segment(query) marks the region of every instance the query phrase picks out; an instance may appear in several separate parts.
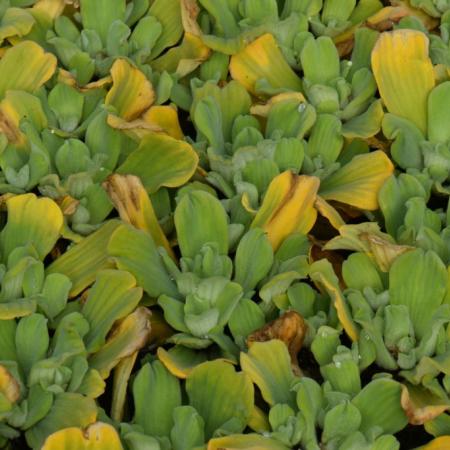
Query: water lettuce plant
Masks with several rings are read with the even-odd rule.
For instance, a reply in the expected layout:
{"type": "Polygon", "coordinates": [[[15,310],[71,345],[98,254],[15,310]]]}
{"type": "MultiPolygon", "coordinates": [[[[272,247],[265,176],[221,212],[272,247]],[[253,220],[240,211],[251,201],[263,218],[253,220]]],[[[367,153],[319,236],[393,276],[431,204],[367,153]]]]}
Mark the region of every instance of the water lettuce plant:
{"type": "Polygon", "coordinates": [[[445,0],[0,0],[0,450],[220,450],[224,449],[313,450],[443,450],[450,447],[450,6],[445,0]]]}

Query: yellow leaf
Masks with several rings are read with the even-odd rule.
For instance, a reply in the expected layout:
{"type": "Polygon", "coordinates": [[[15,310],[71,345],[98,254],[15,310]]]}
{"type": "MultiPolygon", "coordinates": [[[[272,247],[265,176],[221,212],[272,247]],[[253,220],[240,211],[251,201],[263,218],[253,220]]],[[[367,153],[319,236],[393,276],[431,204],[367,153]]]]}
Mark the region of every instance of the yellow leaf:
{"type": "Polygon", "coordinates": [[[181,379],[186,379],[191,373],[194,368],[200,364],[206,361],[206,357],[202,354],[181,346],[176,346],[167,351],[163,347],[159,347],[157,351],[157,356],[161,362],[171,374],[181,379]]]}
{"type": "Polygon", "coordinates": [[[262,104],[256,104],[251,107],[250,112],[254,115],[262,117],[267,117],[271,109],[275,104],[288,100],[296,100],[299,104],[307,102],[304,96],[301,92],[283,92],[272,97],[266,102],[262,104]]]}
{"type": "Polygon", "coordinates": [[[446,435],[447,436],[441,436],[435,439],[434,439],[427,444],[418,448],[417,450],[450,450],[450,436],[446,435]]]}
{"type": "Polygon", "coordinates": [[[0,392],[11,404],[17,402],[20,397],[20,388],[19,384],[9,371],[4,366],[0,365],[0,392]]]}
{"type": "Polygon", "coordinates": [[[357,341],[359,333],[350,313],[346,300],[339,286],[339,282],[329,261],[323,259],[313,263],[311,266],[310,275],[311,279],[325,290],[332,300],[337,313],[338,318],[343,328],[352,341],[357,341]]]}
{"type": "Polygon", "coordinates": [[[159,247],[164,247],[170,256],[175,260],[175,256],[163,231],[160,226],[150,199],[146,191],[139,178],[133,175],[125,175],[113,174],[105,181],[103,185],[117,210],[120,216],[123,221],[132,225],[138,229],[145,231],[151,235],[155,243],[159,247]]]}
{"type": "Polygon", "coordinates": [[[44,49],[34,42],[30,41],[23,41],[7,50],[0,61],[0,97],[4,96],[7,90],[21,90],[32,93],[38,89],[51,78],[56,69],[57,61],[56,57],[49,53],[44,52],[44,49]]]}
{"type": "Polygon", "coordinates": [[[211,439],[208,444],[207,450],[233,450],[237,449],[256,450],[288,450],[288,448],[278,441],[258,434],[242,434],[240,435],[231,435],[223,437],[211,439]]]}
{"type": "Polygon", "coordinates": [[[410,120],[426,135],[427,126],[427,97],[435,85],[435,81],[432,62],[428,55],[429,40],[425,34],[419,31],[407,29],[402,29],[391,32],[381,33],[372,53],[372,68],[382,98],[389,112],[410,120]]]}
{"type": "Polygon", "coordinates": [[[160,72],[166,71],[170,73],[175,73],[181,78],[192,72],[194,70],[204,61],[210,56],[210,50],[199,37],[193,34],[186,32],[182,42],[179,46],[172,48],[151,63],[152,68],[160,72]]]}
{"type": "Polygon", "coordinates": [[[170,106],[152,106],[143,116],[143,120],[149,124],[153,126],[159,127],[164,133],[176,139],[180,140],[184,140],[184,135],[181,129],[178,117],[177,111],[174,107],[170,106]]]}
{"type": "Polygon", "coordinates": [[[317,196],[315,204],[315,207],[322,216],[328,219],[328,220],[333,227],[338,230],[341,226],[346,225],[344,221],[337,210],[330,204],[321,197],[317,196]]]}
{"type": "Polygon", "coordinates": [[[240,52],[232,56],[230,63],[230,71],[232,78],[238,81],[250,92],[257,94],[255,87],[255,83],[259,80],[265,79],[274,88],[280,88],[289,89],[295,91],[302,91],[302,84],[300,79],[293,71],[285,59],[276,42],[274,37],[270,34],[264,34],[246,47],[240,52]]]}
{"type": "Polygon", "coordinates": [[[155,94],[151,83],[142,72],[125,59],[117,59],[111,69],[111,74],[113,81],[113,85],[106,97],[104,104],[114,106],[119,116],[128,121],[138,118],[139,116],[151,106],[155,98],[155,94]]]}
{"type": "Polygon", "coordinates": [[[150,123],[144,119],[140,118],[130,121],[125,120],[122,118],[112,114],[109,114],[107,118],[107,124],[111,127],[120,130],[129,137],[137,142],[139,142],[145,137],[152,133],[164,133],[164,130],[158,125],[154,123],[150,123]]]}
{"type": "Polygon", "coordinates": [[[0,240],[0,244],[2,251],[2,257],[6,260],[8,256],[15,248],[29,244],[33,245],[41,259],[42,259],[51,251],[59,237],[63,223],[63,215],[61,210],[55,202],[48,198],[39,198],[35,195],[30,193],[16,196],[7,200],[8,220],[6,225],[1,232],[0,240]]]}
{"type": "Polygon", "coordinates": [[[267,233],[273,248],[277,249],[284,240],[292,233],[297,232],[308,233],[313,226],[317,216],[317,212],[314,208],[316,197],[320,182],[318,178],[304,175],[300,176],[296,175],[289,171],[285,171],[273,179],[269,186],[262,204],[250,227],[259,227],[264,229],[267,233]]]}
{"type": "Polygon", "coordinates": [[[30,12],[22,8],[8,7],[0,21],[0,42],[6,39],[11,39],[26,36],[31,30],[36,22],[30,12]]]}
{"type": "Polygon", "coordinates": [[[407,416],[410,424],[415,425],[421,425],[435,418],[450,408],[450,404],[428,390],[420,386],[415,386],[408,384],[402,385],[401,405],[407,416]]]}
{"type": "Polygon", "coordinates": [[[383,151],[376,151],[371,153],[357,156],[353,158],[350,162],[334,173],[322,181],[320,192],[321,197],[326,200],[335,200],[365,210],[374,210],[378,209],[378,193],[386,180],[394,172],[394,167],[391,161],[383,151]]]}
{"type": "Polygon", "coordinates": [[[75,427],[63,429],[54,433],[47,438],[41,450],[123,450],[118,434],[112,426],[101,422],[97,422],[84,430],[75,427]]]}
{"type": "Polygon", "coordinates": [[[63,12],[67,2],[66,0],[38,0],[34,5],[32,9],[38,11],[42,11],[47,15],[53,20],[60,16],[63,12]]]}
{"type": "Polygon", "coordinates": [[[251,416],[248,423],[248,427],[254,431],[260,433],[266,432],[270,432],[271,427],[267,416],[262,409],[255,405],[251,416]]]}
{"type": "Polygon", "coordinates": [[[9,142],[17,148],[22,148],[26,146],[27,141],[26,137],[19,127],[22,119],[27,118],[32,121],[33,125],[39,130],[47,126],[47,118],[42,108],[40,100],[36,97],[24,91],[18,91],[8,90],[5,97],[0,103],[0,132],[5,134],[9,142]]]}

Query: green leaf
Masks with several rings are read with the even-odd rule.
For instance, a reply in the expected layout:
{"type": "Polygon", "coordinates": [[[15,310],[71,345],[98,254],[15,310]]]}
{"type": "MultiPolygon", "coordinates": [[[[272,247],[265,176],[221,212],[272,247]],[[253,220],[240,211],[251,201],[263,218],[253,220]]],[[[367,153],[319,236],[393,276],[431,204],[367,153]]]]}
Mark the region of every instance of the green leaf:
{"type": "Polygon", "coordinates": [[[153,48],[150,58],[153,59],[157,57],[166,48],[174,46],[181,38],[183,31],[181,16],[180,0],[154,0],[148,12],[149,15],[155,17],[162,26],[162,33],[153,48]]]}
{"type": "Polygon", "coordinates": [[[214,432],[232,421],[232,431],[236,433],[242,432],[248,423],[254,407],[254,390],[250,379],[246,373],[236,373],[232,365],[224,361],[217,360],[206,362],[193,369],[186,382],[186,388],[190,405],[196,409],[205,421],[205,435],[208,440],[213,436],[214,432]]]}
{"type": "Polygon", "coordinates": [[[21,319],[18,324],[16,333],[15,342],[18,362],[26,373],[28,374],[33,364],[46,357],[49,344],[49,335],[47,327],[47,320],[42,314],[34,314],[21,319]]]}
{"type": "Polygon", "coordinates": [[[450,140],[450,112],[446,106],[450,100],[450,82],[444,82],[434,88],[430,93],[428,97],[428,137],[431,142],[440,142],[444,143],[450,140]]]}
{"type": "Polygon", "coordinates": [[[388,113],[384,117],[382,124],[382,130],[385,137],[394,141],[391,147],[391,154],[394,161],[403,169],[413,168],[418,169],[422,169],[423,165],[423,157],[420,144],[425,140],[424,136],[417,126],[409,120],[388,113]]]}
{"type": "Polygon", "coordinates": [[[342,125],[339,119],[333,115],[329,114],[319,114],[316,122],[311,131],[311,133],[306,150],[307,155],[311,158],[320,157],[325,167],[329,166],[336,161],[343,147],[344,141],[341,131],[342,125]]]}
{"type": "Polygon", "coordinates": [[[361,422],[360,430],[367,433],[375,427],[379,427],[384,434],[392,434],[396,433],[405,427],[408,422],[407,418],[401,406],[400,400],[402,388],[400,383],[389,379],[378,379],[371,382],[363,388],[361,392],[354,397],[351,403],[358,408],[361,414],[362,421],[361,422]]]}
{"type": "Polygon", "coordinates": [[[112,24],[117,20],[125,20],[126,0],[81,0],[80,4],[81,8],[81,16],[84,29],[95,30],[100,37],[104,45],[106,45],[108,32],[112,24]]]}
{"type": "Polygon", "coordinates": [[[379,293],[384,290],[383,283],[379,271],[371,258],[367,255],[363,253],[352,253],[344,262],[342,266],[342,274],[347,287],[362,291],[367,287],[371,287],[375,292],[379,293]]]}
{"type": "Polygon", "coordinates": [[[45,278],[42,295],[38,297],[38,304],[48,318],[52,319],[56,317],[66,306],[70,290],[72,286],[70,279],[66,276],[58,273],[50,274],[45,278]]]}
{"type": "Polygon", "coordinates": [[[83,114],[84,96],[74,88],[65,84],[59,83],[49,92],[48,101],[49,106],[56,116],[60,127],[63,131],[70,132],[74,131],[80,122],[83,114]]]}
{"type": "Polygon", "coordinates": [[[322,436],[322,442],[326,443],[333,439],[342,438],[358,430],[361,423],[361,414],[358,409],[352,404],[347,401],[336,406],[326,413],[324,420],[324,424],[322,436]]]}
{"type": "Polygon", "coordinates": [[[331,38],[326,36],[322,36],[316,39],[311,38],[306,41],[301,52],[300,58],[305,78],[310,84],[323,84],[325,85],[336,78],[340,75],[340,64],[338,52],[331,38]]]}
{"type": "Polygon", "coordinates": [[[402,173],[397,176],[392,175],[385,183],[379,192],[378,200],[385,219],[385,224],[387,232],[397,238],[399,228],[403,225],[405,216],[407,212],[406,202],[413,197],[421,197],[426,200],[427,195],[425,190],[421,183],[414,176],[404,173],[402,173]]]}
{"type": "Polygon", "coordinates": [[[222,133],[226,142],[231,142],[233,125],[236,119],[242,115],[250,113],[251,99],[249,94],[241,84],[233,80],[223,87],[219,87],[215,83],[208,81],[202,86],[194,90],[193,95],[194,97],[190,111],[191,116],[197,128],[202,129],[196,118],[197,114],[197,106],[200,101],[209,98],[213,99],[220,110],[222,133]]]}
{"type": "Polygon", "coordinates": [[[192,258],[199,253],[203,245],[208,243],[216,245],[219,253],[225,255],[228,253],[228,229],[227,216],[225,210],[218,199],[204,191],[192,191],[183,196],[175,210],[174,219],[177,232],[179,246],[183,257],[192,258]]]}
{"type": "Polygon", "coordinates": [[[85,238],[79,243],[75,245],[67,251],[47,268],[47,274],[58,273],[65,275],[72,281],[72,288],[70,292],[71,297],[76,296],[94,282],[98,272],[101,270],[113,267],[113,263],[110,259],[107,250],[107,246],[112,234],[121,223],[119,220],[110,220],[95,232],[85,238]]]}
{"type": "Polygon", "coordinates": [[[232,2],[217,2],[213,0],[200,0],[200,4],[207,10],[210,15],[214,18],[216,31],[219,36],[223,36],[229,38],[236,36],[241,32],[231,6],[232,2]]]}
{"type": "Polygon", "coordinates": [[[259,306],[254,301],[244,298],[243,297],[234,310],[229,320],[228,325],[232,335],[235,341],[243,346],[244,342],[248,335],[265,325],[265,317],[263,312],[259,306]]]}
{"type": "Polygon", "coordinates": [[[295,408],[295,395],[292,390],[292,384],[295,379],[292,369],[290,357],[286,346],[281,340],[273,340],[265,342],[254,342],[247,353],[241,353],[241,366],[243,371],[249,375],[252,380],[259,388],[265,401],[271,406],[281,402],[295,408]]]}
{"type": "Polygon", "coordinates": [[[17,360],[17,356],[15,343],[16,329],[17,325],[15,320],[0,320],[0,360],[5,361],[13,361],[17,360]]]}
{"type": "Polygon", "coordinates": [[[116,171],[122,174],[132,174],[140,177],[143,184],[149,193],[155,193],[161,186],[172,187],[177,187],[186,183],[192,176],[197,168],[198,160],[197,154],[189,144],[161,134],[150,134],[142,139],[138,148],[130,154],[123,164],[116,171]]]}
{"type": "Polygon", "coordinates": [[[170,433],[173,450],[190,450],[196,447],[199,447],[203,445],[205,441],[204,432],[204,421],[202,418],[194,408],[190,406],[181,406],[174,409],[173,412],[174,425],[170,433]]]}
{"type": "Polygon", "coordinates": [[[22,37],[26,35],[30,32],[32,28],[35,23],[33,16],[30,12],[25,9],[11,7],[6,10],[1,20],[0,27],[0,42],[3,42],[4,39],[13,37],[14,36],[22,37]]]}
{"type": "Polygon", "coordinates": [[[267,275],[273,263],[273,251],[270,243],[266,235],[262,229],[258,228],[254,228],[246,233],[241,239],[236,251],[234,266],[235,268],[235,276],[234,280],[243,287],[244,292],[248,292],[255,288],[258,283],[267,275]]]}
{"type": "Polygon", "coordinates": [[[136,287],[136,279],[129,273],[124,271],[114,270],[105,270],[98,273],[96,280],[93,286],[90,290],[86,301],[83,306],[81,311],[83,315],[88,321],[91,329],[85,338],[86,348],[91,352],[98,350],[104,344],[106,337],[112,326],[116,321],[124,317],[135,309],[139,302],[142,296],[142,290],[136,287]]]}
{"type": "Polygon", "coordinates": [[[149,296],[156,298],[162,294],[174,296],[178,296],[178,292],[174,283],[164,265],[162,259],[152,238],[148,233],[138,230],[131,226],[123,224],[118,227],[113,233],[108,245],[108,254],[114,258],[117,266],[120,270],[125,270],[131,273],[136,278],[137,284],[143,288],[149,296]]]}
{"type": "Polygon", "coordinates": [[[179,381],[171,374],[167,370],[158,360],[154,362],[145,364],[138,373],[133,384],[133,395],[135,407],[135,412],[134,421],[141,426],[146,434],[153,436],[169,436],[174,423],[173,413],[175,408],[181,406],[181,391],[179,381]]]}
{"type": "Polygon", "coordinates": [[[404,305],[408,307],[410,316],[418,339],[421,339],[432,325],[432,317],[442,303],[447,290],[447,272],[446,268],[438,256],[432,251],[425,252],[422,248],[406,253],[398,257],[394,262],[389,273],[389,289],[390,303],[393,305],[404,305]]]}
{"type": "Polygon", "coordinates": [[[51,78],[56,68],[56,57],[49,53],[45,53],[43,49],[37,44],[31,41],[24,41],[9,48],[0,61],[0,98],[3,98],[7,90],[21,90],[32,93],[36,91],[51,78]]]}

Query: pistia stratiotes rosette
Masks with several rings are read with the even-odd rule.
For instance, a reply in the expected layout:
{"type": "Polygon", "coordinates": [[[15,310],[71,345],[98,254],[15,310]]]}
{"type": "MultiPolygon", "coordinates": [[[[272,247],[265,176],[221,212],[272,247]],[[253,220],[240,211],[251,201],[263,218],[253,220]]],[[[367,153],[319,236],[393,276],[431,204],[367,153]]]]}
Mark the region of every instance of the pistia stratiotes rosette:
{"type": "Polygon", "coordinates": [[[446,100],[450,85],[445,81],[437,85],[432,63],[428,55],[428,40],[424,32],[402,29],[381,36],[372,55],[372,65],[381,96],[389,111],[383,120],[383,132],[389,138],[394,140],[391,150],[392,157],[399,167],[411,174],[417,176],[425,186],[432,185],[435,190],[448,195],[446,184],[448,176],[447,149],[448,112],[446,108],[446,100]]]}
{"type": "Polygon", "coordinates": [[[0,0],[0,449],[5,450],[203,450],[242,449],[355,450],[442,449],[450,447],[449,290],[450,234],[448,188],[449,7],[447,0],[67,0],[0,0]]]}
{"type": "Polygon", "coordinates": [[[112,86],[108,93],[102,85],[82,90],[63,81],[56,82],[48,91],[41,85],[53,74],[56,61],[52,55],[44,52],[37,44],[27,41],[8,50],[2,60],[5,70],[18,68],[23,73],[13,81],[5,81],[4,98],[0,103],[1,119],[0,123],[2,152],[0,162],[3,171],[1,188],[3,192],[23,193],[37,188],[42,194],[54,199],[60,204],[66,218],[64,235],[69,239],[80,240],[77,234],[86,235],[96,230],[111,212],[113,206],[101,184],[114,171],[140,175],[148,192],[154,194],[162,187],[176,187],[188,181],[197,167],[198,157],[189,144],[184,142],[175,107],[154,105],[155,93],[151,83],[142,72],[125,59],[117,59],[112,66],[112,86]],[[32,64],[22,68],[18,62],[33,58],[32,64]],[[128,137],[120,129],[129,129],[132,137],[128,137]],[[122,94],[129,89],[134,92],[131,96],[122,94]]]}
{"type": "Polygon", "coordinates": [[[78,300],[68,303],[72,287],[70,277],[59,273],[46,273],[42,261],[53,247],[60,235],[63,223],[62,212],[52,200],[25,194],[7,199],[8,220],[1,234],[2,273],[1,304],[1,339],[2,407],[0,427],[3,438],[16,438],[24,431],[29,447],[39,448],[50,434],[68,426],[84,427],[94,422],[98,414],[95,399],[104,392],[106,379],[114,367],[123,359],[134,353],[146,343],[150,332],[149,311],[142,307],[137,308],[142,295],[142,289],[137,287],[135,278],[127,272],[115,270],[98,271],[95,282],[84,302],[78,300]]]}

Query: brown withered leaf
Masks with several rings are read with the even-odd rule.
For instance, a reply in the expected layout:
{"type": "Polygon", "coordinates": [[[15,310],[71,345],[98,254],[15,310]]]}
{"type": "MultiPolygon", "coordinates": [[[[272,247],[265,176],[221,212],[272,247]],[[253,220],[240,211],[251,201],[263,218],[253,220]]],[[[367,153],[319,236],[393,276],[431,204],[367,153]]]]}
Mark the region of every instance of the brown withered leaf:
{"type": "Polygon", "coordinates": [[[123,221],[137,228],[150,234],[157,246],[163,246],[170,256],[175,259],[174,253],[159,223],[151,201],[139,177],[132,175],[128,175],[112,174],[103,184],[103,186],[123,221]]]}
{"type": "Polygon", "coordinates": [[[353,34],[348,37],[348,39],[335,43],[340,57],[342,58],[348,56],[346,55],[350,55],[353,49],[354,45],[354,36],[353,34]]]}
{"type": "Polygon", "coordinates": [[[415,425],[421,425],[435,418],[442,413],[450,408],[450,404],[446,401],[440,398],[425,388],[408,384],[402,385],[401,405],[407,416],[410,424],[415,425]]]}
{"type": "Polygon", "coordinates": [[[59,206],[65,216],[69,216],[74,214],[80,202],[80,201],[68,195],[64,195],[66,196],[61,197],[56,200],[56,202],[59,206]]]}
{"type": "Polygon", "coordinates": [[[274,339],[278,339],[285,343],[291,358],[291,362],[294,372],[301,375],[301,371],[298,365],[297,356],[302,347],[307,331],[307,324],[301,315],[294,311],[288,311],[278,318],[268,323],[264,326],[247,337],[247,344],[249,348],[255,342],[266,342],[274,339]]]}
{"type": "Polygon", "coordinates": [[[200,12],[200,8],[197,3],[197,0],[181,0],[180,4],[181,10],[181,14],[183,27],[186,32],[199,36],[202,34],[201,29],[197,22],[197,18],[200,12]]]}

